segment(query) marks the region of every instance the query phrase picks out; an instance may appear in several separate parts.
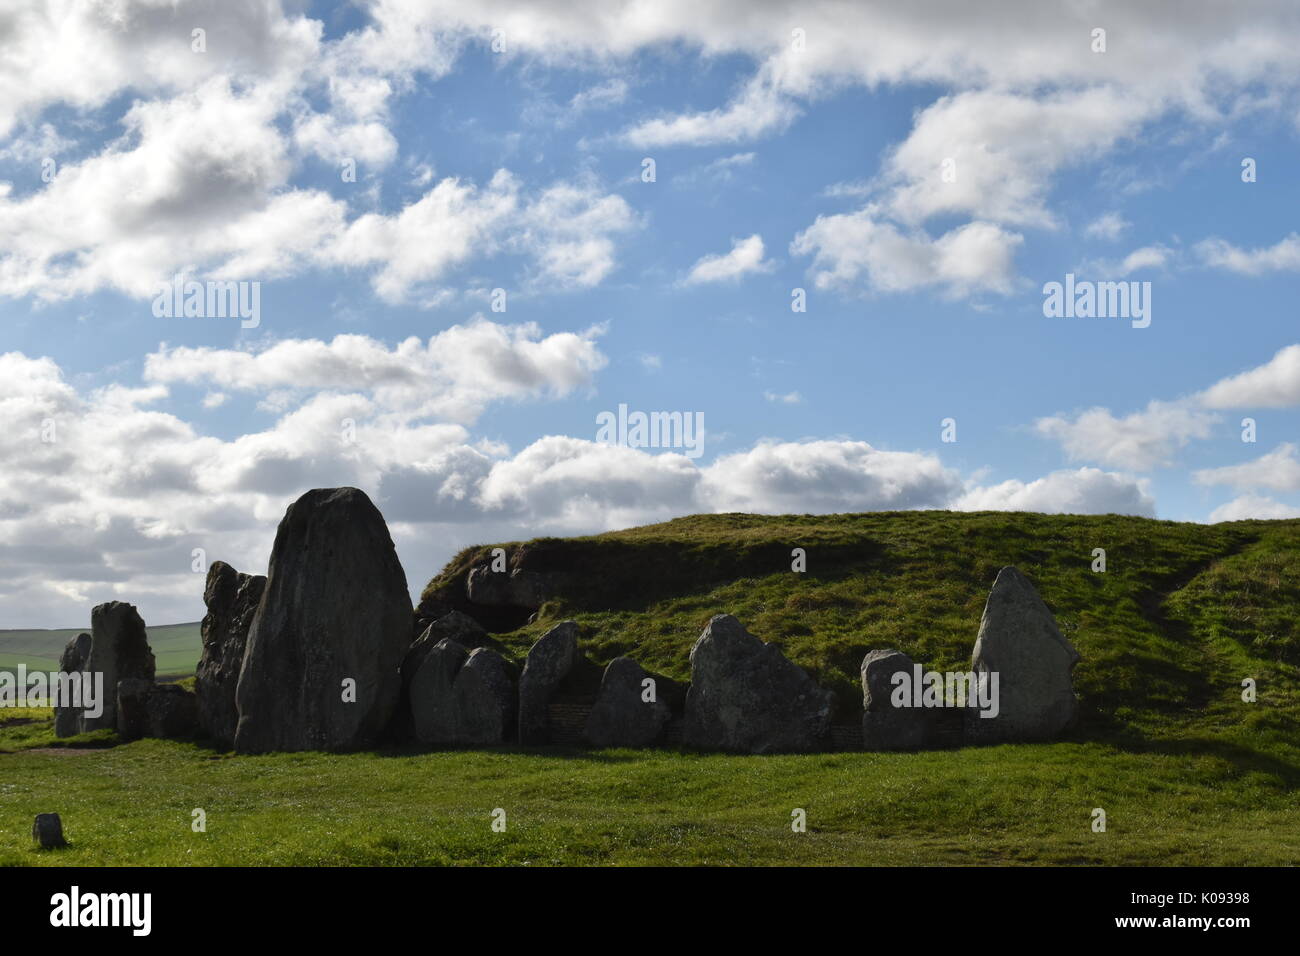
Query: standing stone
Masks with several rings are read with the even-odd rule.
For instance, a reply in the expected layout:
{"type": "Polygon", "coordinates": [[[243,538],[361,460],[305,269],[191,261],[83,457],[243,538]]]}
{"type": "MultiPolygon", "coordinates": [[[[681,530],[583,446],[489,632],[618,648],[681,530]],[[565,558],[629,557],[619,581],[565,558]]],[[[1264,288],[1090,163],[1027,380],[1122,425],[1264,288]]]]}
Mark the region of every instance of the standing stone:
{"type": "Polygon", "coordinates": [[[519,685],[519,707],[518,724],[519,742],[524,745],[538,745],[548,743],[548,705],[555,691],[572,670],[578,658],[577,643],[578,628],[574,621],[565,621],[555,626],[536,642],[529,651],[519,685]]]}
{"type": "Polygon", "coordinates": [[[67,846],[67,842],[63,835],[60,815],[56,813],[41,813],[36,815],[32,830],[32,837],[41,849],[53,849],[67,846]]]}
{"type": "MultiPolygon", "coordinates": [[[[85,665],[89,656],[92,640],[90,634],[82,633],[70,640],[62,653],[59,664],[60,673],[79,674],[85,670],[85,665]]],[[[56,709],[54,726],[56,737],[69,737],[78,733],[81,716],[81,708],[73,707],[61,707],[56,709]]]]}
{"type": "Polygon", "coordinates": [[[1058,629],[1053,616],[1027,577],[1010,565],[1000,570],[986,603],[972,659],[972,669],[985,681],[992,672],[998,674],[998,717],[982,718],[977,711],[967,713],[966,739],[982,743],[1043,740],[1057,736],[1073,722],[1078,709],[1070,675],[1080,656],[1058,629]]]}
{"type": "Polygon", "coordinates": [[[417,740],[426,745],[451,743],[455,725],[452,697],[453,681],[468,657],[466,649],[458,642],[448,637],[429,644],[427,639],[433,636],[432,627],[410,651],[402,668],[403,676],[408,682],[407,691],[409,697],[412,721],[412,729],[417,740]]]}
{"type": "Polygon", "coordinates": [[[467,654],[464,647],[450,638],[443,638],[419,657],[408,690],[415,738],[425,745],[489,745],[502,743],[510,732],[514,713],[514,687],[506,661],[492,648],[478,647],[467,654]]]}
{"type": "Polygon", "coordinates": [[[654,701],[644,700],[647,691],[642,682],[649,676],[633,658],[624,656],[613,659],[605,669],[595,703],[584,728],[584,739],[595,747],[646,747],[658,740],[671,714],[669,706],[658,698],[657,687],[654,701]]]}
{"type": "MultiPolygon", "coordinates": [[[[863,691],[863,715],[862,726],[863,748],[867,750],[906,750],[920,748],[928,743],[932,715],[925,708],[893,706],[895,686],[892,675],[900,672],[908,674],[908,689],[914,679],[914,663],[908,655],[893,649],[869,651],[863,658],[860,672],[863,691]]],[[[909,692],[907,700],[913,699],[909,692]]]]}
{"type": "Polygon", "coordinates": [[[686,697],[683,740],[690,747],[754,753],[811,751],[819,747],[828,733],[833,707],[833,693],[818,687],[808,674],[785,658],[779,648],[752,635],[731,615],[714,615],[690,652],[692,682],[686,697]]]}
{"type": "Polygon", "coordinates": [[[310,490],[290,506],[277,531],[264,592],[250,627],[236,694],[239,717],[234,748],[241,753],[305,750],[349,750],[371,745],[386,728],[397,707],[400,693],[400,665],[410,642],[411,605],[406,580],[383,517],[366,495],[355,488],[310,490]]]}
{"type": "Polygon", "coordinates": [[[233,744],[238,721],[236,691],[249,629],[266,584],[265,576],[241,573],[223,561],[216,561],[208,568],[203,599],[208,610],[201,624],[202,654],[196,670],[195,687],[198,720],[205,734],[227,747],[233,744]]]}
{"type": "Polygon", "coordinates": [[[119,681],[134,678],[152,681],[155,675],[155,659],[148,642],[144,623],[134,606],[123,602],[113,601],[95,607],[92,611],[92,641],[85,669],[91,676],[102,675],[103,706],[101,716],[94,718],[81,714],[78,730],[83,733],[102,728],[116,729],[117,725],[116,690],[119,681]]]}
{"type": "Polygon", "coordinates": [[[510,667],[502,656],[491,648],[479,647],[472,650],[454,680],[452,708],[455,715],[454,743],[466,745],[493,745],[502,743],[512,731],[515,714],[515,686],[510,674],[510,667]]]}

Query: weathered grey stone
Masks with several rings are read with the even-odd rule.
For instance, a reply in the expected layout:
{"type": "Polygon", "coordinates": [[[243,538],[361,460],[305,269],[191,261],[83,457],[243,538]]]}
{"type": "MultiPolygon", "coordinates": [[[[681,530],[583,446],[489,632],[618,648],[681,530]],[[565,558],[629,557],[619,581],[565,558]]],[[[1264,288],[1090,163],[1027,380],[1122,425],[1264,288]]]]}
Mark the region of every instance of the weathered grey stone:
{"type": "Polygon", "coordinates": [[[236,693],[239,716],[234,749],[248,753],[289,750],[349,750],[366,746],[378,740],[397,708],[400,692],[399,667],[410,643],[411,607],[405,577],[383,517],[364,493],[354,487],[310,490],[290,506],[276,533],[264,594],[251,624],[236,693]]]}
{"type": "Polygon", "coordinates": [[[118,734],[128,740],[144,737],[177,739],[193,736],[199,728],[197,699],[194,694],[175,684],[160,684],[137,678],[131,678],[119,682],[117,689],[118,734]]]}
{"type": "Polygon", "coordinates": [[[778,647],[760,641],[730,615],[713,616],[690,653],[692,682],[686,697],[683,742],[692,747],[754,753],[811,751],[819,747],[828,733],[833,709],[833,695],[815,684],[806,672],[786,659],[778,647]]]}
{"type": "Polygon", "coordinates": [[[452,695],[453,682],[468,656],[466,649],[452,638],[445,638],[429,643],[433,635],[432,627],[408,653],[402,669],[411,710],[412,729],[417,740],[425,744],[452,743],[456,724],[452,695]]]}
{"type": "Polygon", "coordinates": [[[494,745],[504,742],[512,731],[515,714],[515,689],[508,664],[502,656],[491,648],[479,647],[472,650],[454,679],[452,708],[455,715],[454,743],[466,745],[494,745]]]}
{"type": "Polygon", "coordinates": [[[654,701],[644,700],[646,692],[643,682],[649,676],[633,658],[623,656],[613,659],[605,668],[595,703],[585,726],[584,737],[589,744],[599,747],[643,747],[655,743],[672,714],[668,705],[658,698],[657,687],[654,701]]]}
{"type": "Polygon", "coordinates": [[[521,569],[517,569],[511,572],[507,591],[509,603],[515,606],[534,609],[538,608],[553,596],[554,589],[550,577],[544,573],[521,569]]]}
{"type": "Polygon", "coordinates": [[[577,644],[578,628],[574,621],[565,621],[550,629],[529,651],[519,685],[519,743],[527,745],[544,744],[548,742],[547,709],[554,692],[573,668],[578,658],[577,644]]]}
{"type": "Polygon", "coordinates": [[[155,659],[148,643],[144,622],[133,605],[114,601],[99,605],[92,609],[91,647],[84,669],[92,675],[102,674],[104,702],[101,715],[95,719],[82,713],[78,723],[79,732],[86,732],[102,728],[116,729],[117,725],[116,690],[119,681],[134,678],[152,681],[155,675],[155,659]]]}
{"type": "Polygon", "coordinates": [[[1013,566],[1001,569],[986,602],[972,659],[972,669],[985,680],[995,672],[998,676],[998,716],[991,718],[980,717],[978,712],[968,713],[965,725],[967,739],[972,742],[1028,741],[1053,738],[1070,726],[1077,714],[1077,701],[1073,691],[1071,673],[1080,656],[1060,632],[1050,611],[1027,578],[1013,566]]]}
{"type": "Polygon", "coordinates": [[[467,649],[485,646],[489,638],[486,630],[473,618],[459,611],[453,610],[432,622],[421,639],[436,642],[444,638],[450,638],[467,649]]]}
{"type": "MultiPolygon", "coordinates": [[[[59,667],[60,673],[79,674],[83,672],[89,656],[92,641],[90,633],[82,633],[69,641],[60,658],[59,667]]],[[[56,707],[54,728],[56,737],[67,737],[78,734],[82,708],[73,707],[56,707]]]]}
{"type": "Polygon", "coordinates": [[[893,649],[869,651],[864,657],[860,671],[863,693],[863,712],[862,727],[863,748],[867,750],[902,750],[917,749],[926,745],[929,741],[932,716],[925,708],[894,706],[894,693],[893,674],[900,672],[907,673],[910,682],[914,677],[914,663],[908,655],[893,649]]]}
{"type": "Polygon", "coordinates": [[[478,647],[467,654],[464,647],[450,638],[443,638],[404,667],[404,672],[411,668],[408,692],[412,714],[412,729],[417,740],[427,745],[489,745],[502,743],[510,732],[515,709],[514,688],[507,662],[492,648],[478,647]]]}
{"type": "Polygon", "coordinates": [[[210,737],[226,746],[233,744],[238,721],[236,691],[249,629],[265,588],[266,576],[241,573],[223,561],[216,561],[210,567],[206,578],[204,600],[207,610],[201,626],[202,654],[196,670],[195,688],[198,720],[203,731],[210,737]]]}
{"type": "Polygon", "coordinates": [[[32,837],[41,849],[53,849],[67,846],[67,842],[63,836],[61,820],[58,813],[40,813],[35,816],[32,832],[32,837]]]}
{"type": "Polygon", "coordinates": [[[553,595],[553,586],[548,575],[530,570],[493,571],[488,563],[472,568],[466,579],[466,595],[472,603],[485,606],[510,606],[524,608],[538,608],[553,595]]]}

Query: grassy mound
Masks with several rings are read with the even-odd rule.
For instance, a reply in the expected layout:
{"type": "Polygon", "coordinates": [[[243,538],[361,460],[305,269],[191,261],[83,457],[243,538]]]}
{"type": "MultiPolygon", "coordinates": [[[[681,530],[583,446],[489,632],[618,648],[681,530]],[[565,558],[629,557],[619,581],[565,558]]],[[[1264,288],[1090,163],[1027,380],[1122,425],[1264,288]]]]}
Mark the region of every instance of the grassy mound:
{"type": "MultiPolygon", "coordinates": [[[[781,644],[786,654],[837,693],[844,716],[861,703],[857,669],[867,649],[892,646],[937,669],[967,668],[985,599],[999,568],[1013,563],[1029,576],[1082,656],[1074,681],[1082,702],[1082,734],[1148,734],[1246,718],[1279,729],[1295,729],[1299,707],[1291,688],[1300,672],[1300,521],[1248,521],[1208,526],[1120,516],[1054,516],[1020,513],[899,512],[824,516],[706,515],[594,536],[504,543],[511,566],[563,575],[562,595],[540,609],[536,622],[495,636],[520,659],[545,629],[568,617],[582,625],[583,648],[598,664],[628,653],[649,668],[680,680],[689,678],[688,651],[711,614],[732,612],[758,637],[781,644]],[[1261,686],[1261,703],[1243,713],[1240,682],[1249,676],[1261,686]],[[790,571],[794,548],[807,552],[806,573],[790,571]],[[1106,551],[1106,572],[1091,570],[1097,547],[1106,551]]],[[[464,582],[470,568],[490,556],[491,545],[463,550],[425,589],[421,603],[464,607],[464,582]]]]}

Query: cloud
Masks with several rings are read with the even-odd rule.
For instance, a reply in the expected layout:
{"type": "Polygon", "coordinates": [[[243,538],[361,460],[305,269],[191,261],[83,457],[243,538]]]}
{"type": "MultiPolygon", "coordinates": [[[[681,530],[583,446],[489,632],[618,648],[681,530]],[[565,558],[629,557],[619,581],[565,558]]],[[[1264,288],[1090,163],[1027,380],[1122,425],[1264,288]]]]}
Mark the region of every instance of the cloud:
{"type": "Polygon", "coordinates": [[[1200,485],[1225,485],[1240,489],[1264,488],[1277,491],[1300,491],[1300,458],[1297,445],[1293,443],[1283,443],[1273,450],[1250,462],[1196,471],[1192,477],[1200,485]]]}
{"type": "Polygon", "coordinates": [[[1058,471],[1028,483],[1013,478],[992,486],[971,488],[953,503],[954,510],[972,511],[987,510],[1082,514],[1122,514],[1155,517],[1155,503],[1145,480],[1092,468],[1081,468],[1076,471],[1058,471]]]}
{"type": "Polygon", "coordinates": [[[1300,270],[1300,235],[1293,233],[1271,246],[1245,250],[1219,238],[1206,239],[1196,245],[1196,251],[1207,265],[1249,276],[1257,276],[1272,272],[1300,270]]]}
{"type": "Polygon", "coordinates": [[[1095,219],[1084,228],[1083,233],[1086,238],[1113,241],[1132,225],[1120,215],[1114,212],[1108,212],[1095,219]]]}
{"type": "Polygon", "coordinates": [[[736,169],[752,165],[756,157],[755,152],[743,152],[721,157],[674,177],[674,183],[688,185],[701,182],[712,183],[725,183],[733,180],[736,169]]]}
{"type": "Polygon", "coordinates": [[[1300,405],[1300,343],[1282,348],[1268,363],[1217,382],[1198,397],[1206,407],[1224,409],[1247,408],[1280,408],[1300,405]]]}
{"type": "Polygon", "coordinates": [[[1043,417],[1035,421],[1034,428],[1040,435],[1058,440],[1071,460],[1093,461],[1108,466],[1143,472],[1172,464],[1174,454],[1191,440],[1208,438],[1219,417],[1185,402],[1151,401],[1145,410],[1118,419],[1108,409],[1097,407],[1078,414],[1072,419],[1062,416],[1043,417]]]}
{"type": "Polygon", "coordinates": [[[1130,253],[1118,266],[1116,271],[1119,276],[1126,276],[1138,270],[1165,268],[1172,255],[1172,250],[1162,245],[1156,244],[1139,248],[1130,253]]]}
{"type": "Polygon", "coordinates": [[[768,513],[823,513],[839,511],[895,510],[943,506],[961,486],[956,473],[944,467],[936,457],[926,453],[882,451],[862,441],[817,440],[801,442],[763,441],[750,450],[720,457],[705,470],[702,492],[711,510],[768,513]]]}
{"type": "Polygon", "coordinates": [[[801,394],[797,391],[792,391],[784,394],[771,391],[765,391],[764,396],[767,402],[791,405],[802,404],[804,400],[801,394]]]}
{"type": "Polygon", "coordinates": [[[1013,256],[1023,237],[985,222],[968,223],[933,239],[921,231],[904,234],[894,225],[876,219],[877,207],[869,206],[855,213],[822,216],[793,239],[790,249],[795,256],[813,255],[811,271],[816,288],[860,288],[863,279],[884,292],[901,292],[936,286],[952,296],[981,291],[1010,293],[1014,279],[1013,256]]]}
{"type": "Polygon", "coordinates": [[[285,340],[254,351],[165,346],[145,357],[144,378],[157,383],[207,384],[225,390],[263,393],[278,390],[307,391],[368,392],[383,410],[414,416],[433,416],[457,422],[473,422],[491,401],[567,395],[577,388],[591,384],[594,374],[608,363],[595,343],[602,330],[594,327],[583,333],[556,333],[543,337],[537,324],[499,325],[479,316],[466,325],[455,325],[427,339],[409,338],[392,347],[365,335],[338,335],[329,343],[317,339],[285,340]]]}
{"type": "Polygon", "coordinates": [[[1266,497],[1247,494],[1239,497],[1215,509],[1208,518],[1209,523],[1255,519],[1267,520],[1296,518],[1300,517],[1300,508],[1291,506],[1266,497]]]}
{"type": "Polygon", "coordinates": [[[663,116],[646,120],[624,132],[622,139],[626,145],[639,149],[681,146],[700,146],[748,141],[769,133],[781,131],[792,123],[800,111],[789,95],[790,90],[807,88],[807,78],[793,80],[801,65],[797,57],[776,57],[766,61],[727,106],[700,112],[663,116]]]}
{"type": "Polygon", "coordinates": [[[694,285],[715,282],[733,282],[748,274],[768,272],[775,267],[773,263],[764,259],[764,244],[760,235],[754,234],[744,239],[732,240],[732,250],[724,255],[706,255],[695,263],[683,284],[694,285]]]}
{"type": "Polygon", "coordinates": [[[1113,88],[1099,87],[1038,97],[992,90],[971,91],[943,97],[920,113],[908,138],[889,155],[882,174],[888,197],[884,201],[889,213],[903,223],[916,224],[941,215],[961,214],[977,220],[1021,227],[1055,228],[1059,221],[1045,206],[1052,175],[1067,165],[1079,164],[1102,155],[1154,113],[1156,105],[1113,88]],[[952,175],[940,175],[946,162],[952,175]]]}

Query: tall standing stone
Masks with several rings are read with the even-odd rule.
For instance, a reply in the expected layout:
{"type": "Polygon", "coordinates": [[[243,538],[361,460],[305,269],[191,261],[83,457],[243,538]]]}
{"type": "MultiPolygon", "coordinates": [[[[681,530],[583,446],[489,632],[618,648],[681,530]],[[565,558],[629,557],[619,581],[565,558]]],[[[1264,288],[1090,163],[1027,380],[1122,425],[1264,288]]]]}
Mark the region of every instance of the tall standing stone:
{"type": "Polygon", "coordinates": [[[819,687],[806,672],[785,658],[780,649],[751,635],[732,615],[715,615],[694,645],[690,655],[692,680],[686,699],[682,741],[693,747],[752,753],[811,751],[820,747],[828,734],[833,707],[833,693],[819,687]]]}
{"type": "Polygon", "coordinates": [[[91,648],[84,668],[98,687],[102,674],[102,712],[99,717],[91,717],[83,713],[79,721],[79,731],[83,733],[102,728],[116,729],[117,725],[116,689],[119,681],[138,678],[152,682],[155,675],[155,659],[148,643],[144,622],[133,605],[113,600],[92,609],[91,648]]]}
{"type": "Polygon", "coordinates": [[[552,628],[535,643],[528,653],[519,686],[518,734],[520,743],[526,745],[546,744],[549,740],[548,723],[548,707],[552,696],[573,668],[578,659],[577,640],[578,630],[575,621],[565,621],[552,628]]]}
{"type": "Polygon", "coordinates": [[[215,560],[208,570],[203,599],[208,610],[201,624],[202,654],[196,670],[195,685],[199,725],[208,736],[229,747],[233,743],[238,722],[236,691],[249,630],[266,584],[266,577],[241,573],[225,562],[215,560]]]}
{"type": "MultiPolygon", "coordinates": [[[[85,665],[89,655],[92,642],[91,635],[83,632],[68,642],[60,658],[59,669],[61,673],[72,674],[79,674],[85,670],[85,665]]],[[[55,735],[60,738],[72,736],[78,733],[81,716],[81,707],[57,707],[55,715],[55,735]]]]}
{"type": "Polygon", "coordinates": [[[1080,656],[1059,630],[1053,616],[1027,577],[1010,565],[1000,570],[985,605],[971,667],[986,682],[994,672],[998,675],[998,716],[984,719],[976,712],[968,713],[965,728],[967,741],[984,743],[1043,740],[1057,736],[1075,720],[1078,705],[1072,687],[1072,670],[1080,656]]]}
{"type": "Polygon", "coordinates": [[[239,717],[234,748],[243,753],[303,750],[350,750],[370,745],[384,732],[397,707],[400,693],[399,667],[409,644],[412,610],[405,576],[382,515],[365,494],[354,487],[310,490],[290,506],[276,533],[264,593],[250,627],[236,694],[239,717]]]}

